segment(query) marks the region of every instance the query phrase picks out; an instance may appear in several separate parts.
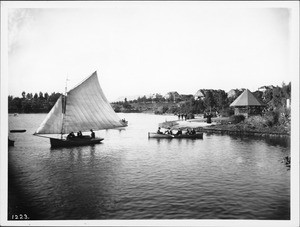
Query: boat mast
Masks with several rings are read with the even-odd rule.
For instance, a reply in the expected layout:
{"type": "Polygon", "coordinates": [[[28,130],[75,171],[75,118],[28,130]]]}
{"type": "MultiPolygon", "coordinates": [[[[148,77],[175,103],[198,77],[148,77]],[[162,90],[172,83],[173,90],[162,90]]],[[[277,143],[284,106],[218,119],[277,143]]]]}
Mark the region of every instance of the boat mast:
{"type": "Polygon", "coordinates": [[[62,105],[63,103],[62,114],[62,121],[61,136],[61,140],[63,136],[64,122],[64,120],[66,111],[67,91],[67,85],[68,77],[67,75],[65,86],[65,91],[64,96],[62,102],[63,100],[62,105]]]}

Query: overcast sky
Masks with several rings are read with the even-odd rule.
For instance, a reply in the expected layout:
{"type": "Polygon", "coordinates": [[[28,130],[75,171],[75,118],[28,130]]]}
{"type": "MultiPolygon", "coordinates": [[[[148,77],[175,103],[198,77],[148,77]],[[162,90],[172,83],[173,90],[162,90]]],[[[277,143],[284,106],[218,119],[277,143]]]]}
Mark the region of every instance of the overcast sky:
{"type": "Polygon", "coordinates": [[[292,81],[292,76],[289,70],[291,41],[290,28],[291,11],[287,8],[262,7],[255,5],[227,3],[181,2],[116,2],[96,2],[93,7],[69,3],[65,9],[56,1],[54,8],[47,8],[47,4],[38,3],[38,8],[28,7],[22,8],[16,7],[8,10],[8,94],[15,96],[21,96],[22,91],[31,93],[40,92],[63,92],[67,75],[69,89],[97,70],[101,87],[109,100],[113,101],[119,97],[155,93],[165,94],[170,91],[177,91],[182,94],[195,94],[198,89],[221,89],[228,91],[232,88],[247,88],[253,91],[263,85],[279,85],[292,81]]]}

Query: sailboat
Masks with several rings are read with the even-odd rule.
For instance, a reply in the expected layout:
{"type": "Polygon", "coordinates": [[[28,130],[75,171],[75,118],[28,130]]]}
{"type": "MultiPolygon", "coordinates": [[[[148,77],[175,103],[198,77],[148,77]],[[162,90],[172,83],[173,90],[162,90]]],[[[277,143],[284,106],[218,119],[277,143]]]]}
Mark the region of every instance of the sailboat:
{"type": "Polygon", "coordinates": [[[67,137],[67,134],[80,131],[85,132],[116,128],[128,126],[117,116],[104,94],[100,86],[98,79],[97,72],[95,72],[78,85],[63,95],[61,95],[51,110],[33,135],[50,138],[51,147],[64,147],[88,145],[99,143],[105,138],[93,137],[88,135],[76,136],[72,138],[67,137]],[[56,138],[52,137],[56,134],[56,138]]]}

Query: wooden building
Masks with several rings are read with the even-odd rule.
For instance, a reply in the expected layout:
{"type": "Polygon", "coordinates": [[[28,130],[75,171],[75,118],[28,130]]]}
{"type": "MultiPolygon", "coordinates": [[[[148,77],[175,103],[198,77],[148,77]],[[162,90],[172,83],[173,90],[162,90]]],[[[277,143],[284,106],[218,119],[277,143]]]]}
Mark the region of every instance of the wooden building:
{"type": "Polygon", "coordinates": [[[247,89],[229,105],[231,106],[229,107],[234,107],[235,109],[234,114],[237,115],[244,115],[246,118],[250,116],[251,115],[257,115],[261,114],[262,110],[265,106],[265,104],[260,101],[260,100],[256,98],[254,94],[252,93],[247,89]]]}

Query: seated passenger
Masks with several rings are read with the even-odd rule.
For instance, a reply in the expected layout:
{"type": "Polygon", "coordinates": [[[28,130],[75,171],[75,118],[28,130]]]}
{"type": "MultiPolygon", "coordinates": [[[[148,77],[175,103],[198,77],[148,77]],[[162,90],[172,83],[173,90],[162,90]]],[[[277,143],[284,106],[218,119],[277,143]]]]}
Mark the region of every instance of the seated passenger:
{"type": "Polygon", "coordinates": [[[75,137],[74,133],[72,132],[68,134],[67,139],[71,139],[75,137]]]}
{"type": "Polygon", "coordinates": [[[95,138],[95,134],[91,128],[90,132],[91,130],[91,138],[95,138]]]}
{"type": "Polygon", "coordinates": [[[176,134],[177,135],[182,135],[182,130],[180,129],[179,128],[176,134]]]}
{"type": "Polygon", "coordinates": [[[191,135],[195,135],[196,133],[195,129],[193,128],[191,131],[191,135]]]}
{"type": "Polygon", "coordinates": [[[82,137],[82,132],[80,130],[77,134],[77,137],[80,137],[78,138],[82,137]]]}
{"type": "Polygon", "coordinates": [[[157,131],[157,134],[164,134],[159,130],[162,128],[159,127],[157,131]]]}

